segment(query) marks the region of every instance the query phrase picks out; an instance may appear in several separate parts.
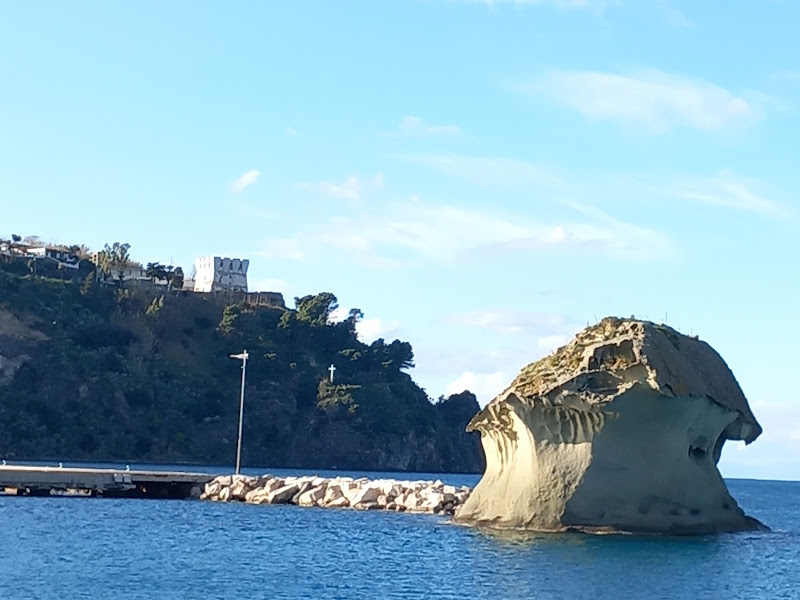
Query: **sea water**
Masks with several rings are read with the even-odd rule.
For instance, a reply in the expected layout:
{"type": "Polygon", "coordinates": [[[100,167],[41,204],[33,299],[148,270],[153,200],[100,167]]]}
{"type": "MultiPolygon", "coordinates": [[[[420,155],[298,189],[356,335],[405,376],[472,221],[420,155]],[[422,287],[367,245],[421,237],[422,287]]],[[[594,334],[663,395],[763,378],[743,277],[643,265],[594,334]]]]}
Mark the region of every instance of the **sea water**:
{"type": "MultiPolygon", "coordinates": [[[[529,599],[668,598],[673,599],[800,598],[800,482],[728,480],[730,491],[747,513],[769,525],[773,532],[729,534],[703,537],[672,537],[568,534],[546,535],[495,533],[454,525],[446,517],[403,513],[170,500],[10,497],[0,497],[0,599],[64,599],[89,598],[138,599],[204,598],[253,599],[369,599],[454,598],[529,599]]],[[[407,479],[441,479],[447,483],[474,485],[478,477],[458,475],[366,474],[407,479]]]]}

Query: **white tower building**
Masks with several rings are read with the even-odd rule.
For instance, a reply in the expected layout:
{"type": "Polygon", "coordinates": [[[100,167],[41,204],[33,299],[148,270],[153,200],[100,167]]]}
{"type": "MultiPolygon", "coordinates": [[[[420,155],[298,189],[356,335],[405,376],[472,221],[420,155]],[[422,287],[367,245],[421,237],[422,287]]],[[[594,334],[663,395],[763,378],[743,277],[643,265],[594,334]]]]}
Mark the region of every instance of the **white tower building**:
{"type": "Polygon", "coordinates": [[[195,259],[195,292],[227,291],[248,291],[247,278],[247,272],[249,264],[249,260],[226,258],[214,256],[195,259]]]}

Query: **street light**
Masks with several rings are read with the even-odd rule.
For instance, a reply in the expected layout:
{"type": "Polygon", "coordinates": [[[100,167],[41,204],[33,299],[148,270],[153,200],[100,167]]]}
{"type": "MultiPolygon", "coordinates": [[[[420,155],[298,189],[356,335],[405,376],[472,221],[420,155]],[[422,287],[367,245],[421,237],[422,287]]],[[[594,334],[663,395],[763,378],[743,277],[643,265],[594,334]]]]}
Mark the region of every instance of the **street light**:
{"type": "Polygon", "coordinates": [[[239,413],[237,447],[235,475],[240,474],[241,458],[242,430],[245,384],[246,364],[249,357],[249,353],[245,350],[240,354],[230,354],[230,358],[242,360],[242,370],[241,389],[239,413]]]}

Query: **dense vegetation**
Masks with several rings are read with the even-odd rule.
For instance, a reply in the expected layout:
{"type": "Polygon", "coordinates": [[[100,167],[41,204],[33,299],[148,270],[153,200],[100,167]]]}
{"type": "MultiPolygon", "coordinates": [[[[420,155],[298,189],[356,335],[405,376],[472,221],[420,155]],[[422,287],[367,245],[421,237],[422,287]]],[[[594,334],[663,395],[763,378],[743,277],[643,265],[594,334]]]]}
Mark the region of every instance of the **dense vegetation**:
{"type": "Polygon", "coordinates": [[[106,460],[227,464],[234,460],[241,362],[227,357],[246,348],[250,354],[247,372],[243,456],[245,466],[446,471],[477,471],[483,467],[479,441],[463,429],[479,407],[473,395],[465,392],[433,403],[405,371],[413,365],[413,350],[408,342],[378,340],[368,345],[357,340],[356,325],[362,313],[355,309],[343,322],[329,322],[337,300],[329,292],[295,299],[296,309],[282,310],[220,304],[211,295],[99,284],[91,271],[34,274],[22,260],[0,265],[0,456],[19,459],[106,460]],[[329,383],[327,368],[336,364],[335,383],[329,383]]]}

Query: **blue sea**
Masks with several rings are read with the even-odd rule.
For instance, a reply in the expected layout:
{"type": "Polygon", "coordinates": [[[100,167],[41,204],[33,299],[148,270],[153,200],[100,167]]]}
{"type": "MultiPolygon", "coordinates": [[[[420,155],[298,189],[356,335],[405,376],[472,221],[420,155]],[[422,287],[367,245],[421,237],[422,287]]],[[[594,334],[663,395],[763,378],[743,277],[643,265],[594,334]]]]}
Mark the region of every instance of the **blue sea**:
{"type": "MultiPolygon", "coordinates": [[[[383,512],[217,503],[182,500],[99,499],[72,497],[0,497],[0,599],[145,599],[222,598],[240,600],[275,599],[473,599],[570,599],[629,598],[658,599],[800,598],[800,482],[728,480],[729,489],[745,511],[771,527],[773,532],[731,534],[693,538],[571,534],[547,535],[497,534],[454,525],[446,517],[383,512]]],[[[474,485],[479,477],[458,475],[351,473],[336,472],[340,475],[442,480],[457,485],[474,485]]]]}

